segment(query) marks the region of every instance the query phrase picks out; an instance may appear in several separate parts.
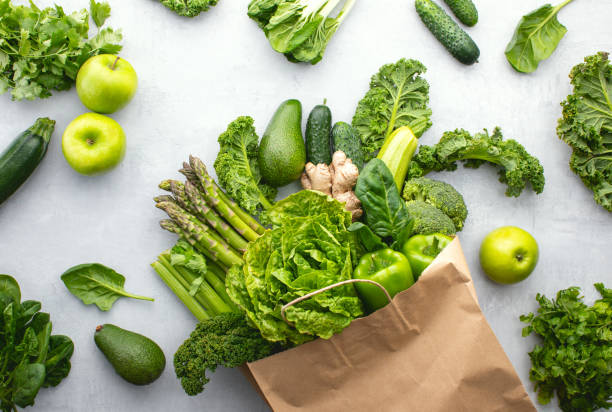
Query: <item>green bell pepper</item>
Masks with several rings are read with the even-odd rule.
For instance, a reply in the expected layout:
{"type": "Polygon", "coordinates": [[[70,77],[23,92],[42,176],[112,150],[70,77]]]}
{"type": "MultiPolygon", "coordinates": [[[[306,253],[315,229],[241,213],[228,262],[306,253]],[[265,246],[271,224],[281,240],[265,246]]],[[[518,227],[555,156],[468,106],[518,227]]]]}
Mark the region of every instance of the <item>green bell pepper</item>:
{"type": "Polygon", "coordinates": [[[422,235],[416,235],[410,238],[403,246],[402,251],[409,261],[415,280],[419,278],[422,273],[432,262],[438,255],[453,239],[452,237],[442,234],[436,233],[438,234],[422,235]]]}
{"type": "MultiPolygon", "coordinates": [[[[353,278],[372,280],[382,285],[392,297],[398,293],[410,287],[414,281],[409,261],[402,253],[389,249],[383,249],[363,255],[353,273],[353,278]]],[[[387,298],[382,290],[376,286],[368,283],[356,283],[355,286],[362,300],[368,309],[372,312],[381,308],[389,303],[387,298]]]]}

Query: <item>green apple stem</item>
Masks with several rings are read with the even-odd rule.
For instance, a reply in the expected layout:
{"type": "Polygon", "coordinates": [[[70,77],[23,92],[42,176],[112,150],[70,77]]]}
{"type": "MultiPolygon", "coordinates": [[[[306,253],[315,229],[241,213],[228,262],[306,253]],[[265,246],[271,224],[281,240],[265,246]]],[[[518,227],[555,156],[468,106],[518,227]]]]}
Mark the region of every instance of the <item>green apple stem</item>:
{"type": "Polygon", "coordinates": [[[114,71],[116,67],[117,62],[119,61],[120,57],[117,56],[115,60],[110,68],[114,71]]]}

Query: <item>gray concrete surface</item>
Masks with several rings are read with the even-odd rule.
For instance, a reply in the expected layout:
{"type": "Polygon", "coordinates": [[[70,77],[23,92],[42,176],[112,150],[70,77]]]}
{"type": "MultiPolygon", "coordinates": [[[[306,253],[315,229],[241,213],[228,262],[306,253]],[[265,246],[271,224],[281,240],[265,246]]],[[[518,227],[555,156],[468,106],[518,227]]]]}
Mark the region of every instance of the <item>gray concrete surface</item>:
{"type": "MultiPolygon", "coordinates": [[[[326,97],[336,120],[350,121],[356,105],[368,87],[369,78],[382,65],[406,57],[420,59],[429,69],[426,76],[431,85],[432,128],[422,137],[422,142],[432,144],[447,130],[462,127],[472,131],[501,125],[507,138],[516,138],[544,163],[547,181],[544,194],[525,193],[519,198],[506,198],[493,169],[461,170],[441,176],[464,194],[470,212],[465,229],[460,235],[484,313],[533,398],[527,354],[536,340],[521,338],[519,315],[535,309],[535,293],[554,294],[557,290],[574,285],[583,287],[588,301],[596,296],[592,284],[598,281],[612,282],[610,249],[612,216],[593,202],[592,195],[568,168],[569,150],[554,134],[561,102],[570,91],[568,71],[586,55],[612,48],[611,0],[581,0],[566,7],[559,17],[569,30],[557,51],[532,75],[519,75],[507,64],[503,52],[521,15],[545,2],[477,0],[481,22],[469,31],[482,49],[479,63],[469,68],[453,60],[420,22],[410,0],[361,0],[331,42],[324,60],[316,66],[292,64],[271,50],[261,31],[246,15],[247,0],[224,0],[207,14],[191,20],[176,16],[152,0],[112,0],[111,26],[123,28],[125,36],[123,56],[135,66],[140,82],[137,95],[128,107],[112,116],[124,127],[129,141],[125,161],[114,171],[97,177],[81,177],[69,167],[61,154],[61,133],[71,120],[85,111],[74,90],[33,102],[11,102],[8,95],[0,96],[0,148],[41,115],[57,119],[57,128],[45,161],[19,191],[0,208],[0,272],[16,275],[25,297],[43,301],[43,309],[51,313],[55,332],[70,335],[76,344],[71,375],[57,388],[42,390],[32,411],[62,412],[193,411],[265,411],[266,405],[237,370],[218,370],[202,396],[187,398],[173,374],[172,354],[196,324],[193,317],[148,267],[159,252],[172,245],[175,238],[157,227],[162,213],[153,207],[152,197],[158,194],[157,183],[164,178],[180,176],[175,172],[190,153],[201,156],[211,167],[217,152],[216,138],[231,120],[240,115],[252,115],[261,133],[279,102],[288,98],[300,98],[306,111],[326,97]],[[92,342],[95,325],[111,323],[143,333],[160,343],[169,360],[167,368],[160,380],[145,388],[128,385],[117,376],[92,342]],[[515,286],[499,286],[485,279],[476,258],[481,238],[493,228],[510,224],[522,227],[537,237],[541,250],[541,259],[532,277],[515,286]],[[85,262],[102,262],[127,276],[127,290],[155,297],[155,303],[120,299],[108,314],[86,306],[68,293],[59,276],[68,267],[85,262]]],[[[87,6],[86,0],[57,0],[67,11],[87,6]]],[[[555,405],[537,407],[542,411],[558,410],[555,405]]],[[[283,190],[281,196],[298,189],[292,186],[283,190]]],[[[52,4],[52,0],[37,0],[40,5],[52,4]]]]}

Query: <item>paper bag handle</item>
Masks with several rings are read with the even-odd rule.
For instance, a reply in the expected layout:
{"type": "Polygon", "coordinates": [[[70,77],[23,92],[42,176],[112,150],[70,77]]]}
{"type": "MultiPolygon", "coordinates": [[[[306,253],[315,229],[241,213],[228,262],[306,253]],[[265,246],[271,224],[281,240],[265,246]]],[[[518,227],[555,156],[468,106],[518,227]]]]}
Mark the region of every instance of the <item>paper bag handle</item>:
{"type": "Polygon", "coordinates": [[[349,279],[325,287],[307,294],[298,298],[297,298],[286,304],[281,308],[281,315],[283,319],[288,325],[293,326],[290,321],[286,318],[285,311],[290,307],[314,296],[334,288],[348,284],[361,282],[364,283],[369,283],[374,285],[381,289],[384,293],[389,302],[392,303],[392,298],[388,291],[379,283],[371,280],[365,279],[349,279]]]}

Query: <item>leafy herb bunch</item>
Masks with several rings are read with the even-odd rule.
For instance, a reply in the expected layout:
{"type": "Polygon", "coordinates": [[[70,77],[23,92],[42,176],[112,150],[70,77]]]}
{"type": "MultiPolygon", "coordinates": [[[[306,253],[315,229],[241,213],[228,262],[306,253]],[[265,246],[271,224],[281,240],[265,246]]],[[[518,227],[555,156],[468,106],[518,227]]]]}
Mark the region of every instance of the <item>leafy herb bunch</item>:
{"type": "Polygon", "coordinates": [[[12,100],[44,98],[51,96],[51,90],[67,90],[73,85],[80,67],[89,57],[103,53],[115,54],[121,50],[119,43],[122,39],[121,31],[102,27],[110,14],[110,6],[105,2],[90,1],[91,16],[98,29],[96,36],[88,38],[90,13],[85,9],[66,14],[61,6],[39,9],[31,0],[29,6],[15,6],[8,0],[0,0],[0,95],[11,89],[12,100]]]}
{"type": "Polygon", "coordinates": [[[32,405],[40,388],[58,385],[69,373],[71,366],[70,361],[74,348],[73,342],[65,335],[51,335],[52,327],[49,314],[40,312],[41,303],[33,300],[21,301],[21,294],[19,286],[15,279],[7,275],[0,275],[0,409],[4,412],[15,412],[16,406],[23,407],[32,405]]]}
{"type": "Polygon", "coordinates": [[[562,411],[588,412],[603,408],[612,408],[612,291],[599,282],[595,287],[603,297],[590,307],[583,303],[579,288],[573,287],[558,292],[555,300],[551,300],[542,295],[538,294],[536,298],[540,305],[536,315],[531,313],[520,317],[522,321],[530,324],[523,329],[523,337],[534,333],[542,337],[543,341],[529,354],[532,361],[530,378],[535,384],[539,403],[548,404],[556,392],[562,411]]]}

